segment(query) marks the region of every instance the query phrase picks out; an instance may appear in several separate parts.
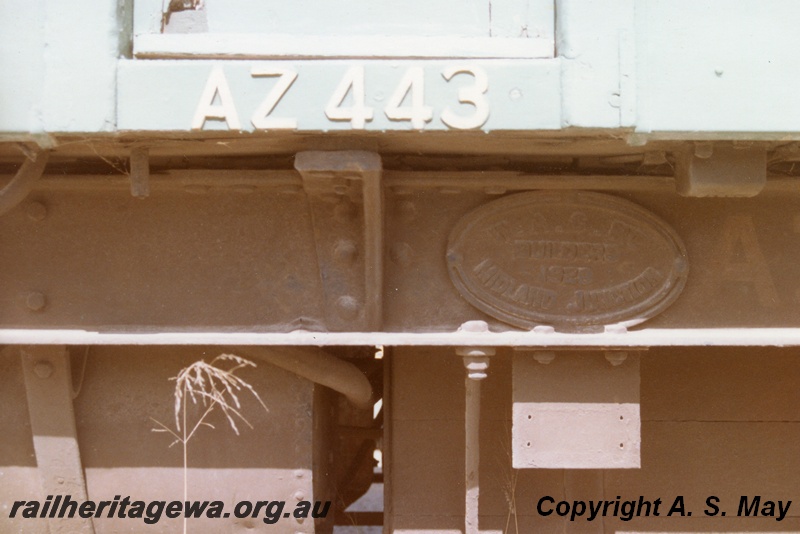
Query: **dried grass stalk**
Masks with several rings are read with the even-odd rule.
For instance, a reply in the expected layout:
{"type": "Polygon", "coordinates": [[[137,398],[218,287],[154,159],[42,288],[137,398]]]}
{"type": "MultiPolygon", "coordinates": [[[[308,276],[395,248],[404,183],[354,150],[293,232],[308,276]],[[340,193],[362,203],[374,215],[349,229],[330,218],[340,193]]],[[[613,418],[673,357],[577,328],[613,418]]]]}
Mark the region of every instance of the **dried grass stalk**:
{"type": "MultiPolygon", "coordinates": [[[[208,363],[200,360],[181,370],[171,381],[175,381],[174,399],[175,431],[158,420],[151,418],[157,426],[153,431],[169,433],[174,439],[170,446],[181,443],[183,447],[184,502],[188,497],[188,443],[201,426],[215,427],[205,420],[217,407],[221,410],[234,432],[239,435],[238,421],[242,422],[250,428],[254,428],[241,412],[240,394],[249,392],[267,412],[269,411],[261,398],[251,385],[235,374],[238,370],[248,367],[256,367],[255,363],[233,354],[221,354],[208,363]],[[190,400],[193,405],[201,405],[206,408],[190,429],[187,423],[187,406],[190,400]],[[221,365],[229,364],[228,369],[221,365]]],[[[186,517],[184,516],[184,534],[186,533],[186,517]]]]}

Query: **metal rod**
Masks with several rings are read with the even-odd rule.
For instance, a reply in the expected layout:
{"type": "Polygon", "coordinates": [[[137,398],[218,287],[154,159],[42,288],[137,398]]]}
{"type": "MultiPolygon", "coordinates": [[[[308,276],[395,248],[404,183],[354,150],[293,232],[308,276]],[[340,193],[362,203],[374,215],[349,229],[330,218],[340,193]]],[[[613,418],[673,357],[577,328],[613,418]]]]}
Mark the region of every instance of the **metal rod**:
{"type": "Polygon", "coordinates": [[[318,348],[272,347],[268,348],[248,346],[249,347],[233,347],[228,350],[237,354],[268,362],[318,384],[322,385],[340,393],[355,405],[364,408],[372,406],[373,396],[371,384],[363,372],[354,365],[329,354],[318,348]]]}
{"type": "Polygon", "coordinates": [[[37,151],[32,153],[32,158],[26,158],[22,165],[13,178],[0,192],[0,215],[5,214],[24,200],[42,175],[49,157],[49,153],[45,151],[37,151]]]}
{"type": "Polygon", "coordinates": [[[465,381],[465,534],[479,534],[479,497],[480,491],[479,478],[480,456],[479,446],[480,436],[480,381],[487,377],[486,372],[489,365],[489,356],[496,354],[494,348],[480,347],[457,348],[456,353],[463,357],[464,363],[467,370],[467,377],[465,381]]]}

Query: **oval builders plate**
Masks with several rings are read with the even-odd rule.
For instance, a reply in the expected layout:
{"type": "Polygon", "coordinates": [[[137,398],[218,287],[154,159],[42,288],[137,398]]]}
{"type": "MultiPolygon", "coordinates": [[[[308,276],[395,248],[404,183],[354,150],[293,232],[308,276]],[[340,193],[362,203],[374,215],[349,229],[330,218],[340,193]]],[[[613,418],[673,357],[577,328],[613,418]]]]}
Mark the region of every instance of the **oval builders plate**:
{"type": "Polygon", "coordinates": [[[613,196],[587,192],[532,192],[512,195],[482,206],[463,217],[450,234],[447,256],[449,271],[454,284],[466,300],[489,315],[518,327],[532,328],[538,325],[551,325],[562,330],[577,330],[613,324],[633,325],[656,315],[675,300],[684,286],[688,272],[688,262],[684,246],[672,228],[659,218],[636,204],[613,196]]]}

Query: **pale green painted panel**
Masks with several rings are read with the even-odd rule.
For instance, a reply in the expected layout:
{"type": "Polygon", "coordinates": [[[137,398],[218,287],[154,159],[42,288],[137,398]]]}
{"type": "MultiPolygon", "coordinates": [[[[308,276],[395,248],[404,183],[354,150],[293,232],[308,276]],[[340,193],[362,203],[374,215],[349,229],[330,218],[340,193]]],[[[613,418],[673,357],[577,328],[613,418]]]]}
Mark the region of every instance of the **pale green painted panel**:
{"type": "Polygon", "coordinates": [[[0,3],[0,131],[17,132],[43,131],[40,107],[44,74],[43,44],[44,40],[44,19],[41,15],[44,8],[44,0],[5,0],[0,3]]]}
{"type": "Polygon", "coordinates": [[[489,36],[490,0],[408,0],[400,2],[393,0],[282,0],[205,0],[205,7],[207,14],[209,33],[271,33],[313,35],[365,35],[388,36],[396,35],[461,36],[489,36]]]}
{"type": "Polygon", "coordinates": [[[275,0],[205,0],[197,9],[172,12],[164,18],[166,25],[161,28],[163,4],[158,0],[137,0],[135,11],[135,57],[151,59],[182,59],[235,58],[239,59],[330,58],[439,58],[462,57],[489,58],[554,58],[555,0],[414,0],[403,2],[384,0],[297,0],[288,3],[275,0]]]}
{"type": "Polygon", "coordinates": [[[635,120],[636,104],[635,66],[632,33],[635,0],[557,0],[557,51],[563,62],[563,127],[615,128],[632,126],[635,120]]]}
{"type": "Polygon", "coordinates": [[[46,76],[44,91],[45,127],[47,132],[89,132],[114,130],[115,122],[116,63],[118,58],[120,31],[117,20],[117,2],[113,0],[71,0],[67,2],[60,0],[47,0],[47,41],[45,50],[46,76]]]}
{"type": "Polygon", "coordinates": [[[113,130],[115,118],[116,65],[120,47],[120,28],[118,24],[118,6],[116,0],[74,0],[67,2],[56,0],[25,1],[12,0],[0,2],[0,131],[19,132],[92,132],[113,130]]]}
{"type": "MultiPolygon", "coordinates": [[[[445,109],[469,123],[477,111],[474,105],[459,102],[459,91],[476,85],[477,79],[469,73],[454,74],[448,83],[441,74],[450,67],[468,67],[486,74],[488,86],[485,96],[489,111],[485,124],[474,127],[483,130],[539,130],[558,129],[561,123],[560,64],[559,60],[421,61],[260,61],[134,60],[119,63],[118,126],[120,130],[149,130],[186,131],[191,129],[194,116],[214,66],[221,68],[230,91],[232,106],[243,131],[254,131],[251,117],[276,84],[277,77],[251,77],[251,68],[278,67],[296,72],[298,76],[269,116],[281,119],[295,119],[298,131],[352,130],[355,126],[351,122],[330,120],[324,111],[347,70],[354,66],[364,68],[365,105],[372,108],[373,120],[365,122],[365,130],[412,130],[411,121],[390,120],[384,111],[405,74],[411,68],[422,67],[424,80],[424,105],[431,108],[431,121],[424,123],[424,130],[448,130],[441,118],[445,109]]],[[[225,120],[206,120],[203,130],[228,130],[225,120]]],[[[351,90],[344,105],[353,100],[351,90]]],[[[220,99],[217,94],[213,104],[220,105],[220,99]]],[[[404,106],[410,105],[411,98],[406,97],[404,106]]]]}
{"type": "Polygon", "coordinates": [[[800,130],[800,31],[800,3],[793,0],[703,0],[641,0],[636,2],[636,35],[639,109],[637,131],[646,132],[680,131],[727,132],[790,132],[800,130]]]}
{"type": "Polygon", "coordinates": [[[490,2],[490,33],[492,37],[527,38],[546,38],[553,42],[555,21],[555,0],[503,0],[490,2]]]}

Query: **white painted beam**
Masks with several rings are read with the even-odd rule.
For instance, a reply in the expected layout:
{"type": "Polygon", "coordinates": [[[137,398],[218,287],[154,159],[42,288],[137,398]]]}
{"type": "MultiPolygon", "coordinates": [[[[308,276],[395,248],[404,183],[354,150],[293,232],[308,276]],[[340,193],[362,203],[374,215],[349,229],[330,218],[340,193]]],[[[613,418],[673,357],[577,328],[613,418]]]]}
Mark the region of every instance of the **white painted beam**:
{"type": "Polygon", "coordinates": [[[419,333],[385,332],[343,332],[339,333],[302,331],[284,333],[227,331],[175,331],[131,330],[126,332],[112,331],[103,332],[71,329],[0,329],[0,344],[131,345],[233,345],[378,346],[480,346],[622,348],[701,346],[783,347],[800,346],[800,328],[699,328],[695,329],[649,329],[626,332],[610,332],[591,334],[556,333],[512,331],[499,333],[433,332],[419,333]]]}

